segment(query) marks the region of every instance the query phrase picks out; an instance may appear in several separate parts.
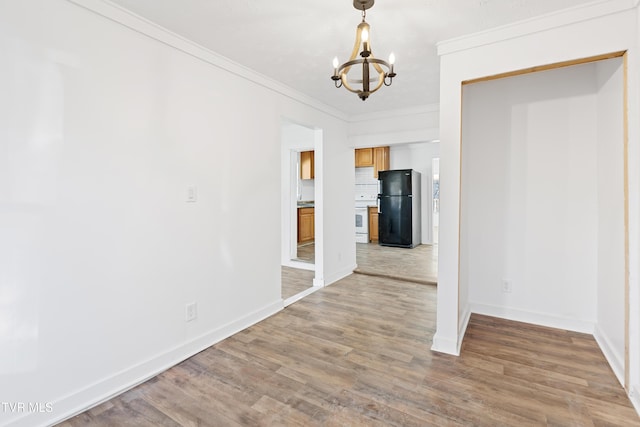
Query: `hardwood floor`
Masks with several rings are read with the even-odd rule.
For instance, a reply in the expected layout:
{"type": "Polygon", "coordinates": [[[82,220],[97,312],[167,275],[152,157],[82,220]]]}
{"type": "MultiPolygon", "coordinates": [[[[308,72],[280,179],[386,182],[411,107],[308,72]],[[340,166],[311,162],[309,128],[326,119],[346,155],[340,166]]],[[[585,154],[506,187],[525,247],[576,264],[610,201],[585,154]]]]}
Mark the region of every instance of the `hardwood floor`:
{"type": "Polygon", "coordinates": [[[314,271],[294,268],[282,266],[281,269],[282,273],[281,290],[282,299],[285,300],[304,291],[313,286],[313,280],[315,273],[314,271]]]}
{"type": "Polygon", "coordinates": [[[297,260],[302,262],[313,263],[315,262],[315,242],[310,242],[312,243],[300,244],[297,247],[297,260]]]}
{"type": "Polygon", "coordinates": [[[640,420],[591,336],[481,316],[472,316],[460,358],[433,352],[430,348],[436,320],[436,287],[372,276],[354,274],[291,305],[279,313],[211,347],[139,386],[62,424],[66,426],[386,426],[593,426],[640,426],[640,420]]]}
{"type": "Polygon", "coordinates": [[[357,265],[356,273],[392,278],[426,284],[437,284],[438,245],[420,245],[411,249],[382,246],[375,243],[356,243],[357,265]]]}

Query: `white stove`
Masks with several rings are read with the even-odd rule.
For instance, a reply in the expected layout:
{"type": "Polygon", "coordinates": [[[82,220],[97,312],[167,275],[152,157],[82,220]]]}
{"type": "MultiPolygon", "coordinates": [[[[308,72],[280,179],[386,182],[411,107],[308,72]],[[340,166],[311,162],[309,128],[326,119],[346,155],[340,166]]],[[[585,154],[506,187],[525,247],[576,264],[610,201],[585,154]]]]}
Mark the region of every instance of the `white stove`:
{"type": "Polygon", "coordinates": [[[377,195],[360,193],[356,194],[355,203],[355,213],[356,235],[356,243],[369,243],[369,229],[368,206],[375,206],[377,201],[377,195]]]}

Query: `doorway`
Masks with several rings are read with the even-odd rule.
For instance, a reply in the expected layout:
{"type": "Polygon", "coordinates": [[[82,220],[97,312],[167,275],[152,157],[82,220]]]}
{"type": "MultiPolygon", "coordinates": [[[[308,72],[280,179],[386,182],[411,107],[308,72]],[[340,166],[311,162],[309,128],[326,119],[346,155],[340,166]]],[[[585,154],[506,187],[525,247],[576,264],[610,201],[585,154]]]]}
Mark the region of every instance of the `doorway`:
{"type": "Polygon", "coordinates": [[[321,164],[319,147],[322,141],[322,131],[283,119],[281,130],[281,143],[282,157],[281,180],[282,227],[281,252],[282,278],[282,297],[287,305],[307,295],[314,290],[314,279],[321,264],[317,255],[320,236],[315,235],[316,223],[322,215],[318,215],[321,204],[319,187],[322,174],[316,164],[321,164]]]}
{"type": "MultiPolygon", "coordinates": [[[[420,173],[421,244],[411,249],[385,246],[379,245],[376,239],[356,239],[356,248],[357,268],[354,272],[379,276],[397,278],[418,283],[437,284],[437,238],[434,234],[433,223],[433,160],[439,157],[439,140],[394,144],[389,146],[389,169],[412,169],[420,173]]],[[[376,198],[378,191],[378,180],[373,177],[374,172],[372,167],[357,167],[356,172],[356,210],[364,208],[366,213],[367,205],[374,211],[374,219],[369,221],[369,236],[377,236],[379,233],[371,233],[371,229],[376,227],[375,215],[377,211],[376,198]],[[370,192],[375,195],[372,199],[368,198],[370,192]]]]}

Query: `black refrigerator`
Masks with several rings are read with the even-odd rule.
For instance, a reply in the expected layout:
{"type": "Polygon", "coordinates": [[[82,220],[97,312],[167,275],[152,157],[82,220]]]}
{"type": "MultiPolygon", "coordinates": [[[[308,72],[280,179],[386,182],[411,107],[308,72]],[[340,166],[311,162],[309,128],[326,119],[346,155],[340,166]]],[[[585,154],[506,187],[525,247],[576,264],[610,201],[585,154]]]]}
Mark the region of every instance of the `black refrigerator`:
{"type": "Polygon", "coordinates": [[[421,213],[420,190],[420,173],[410,169],[379,171],[379,186],[378,203],[379,245],[412,248],[421,244],[421,213]]]}

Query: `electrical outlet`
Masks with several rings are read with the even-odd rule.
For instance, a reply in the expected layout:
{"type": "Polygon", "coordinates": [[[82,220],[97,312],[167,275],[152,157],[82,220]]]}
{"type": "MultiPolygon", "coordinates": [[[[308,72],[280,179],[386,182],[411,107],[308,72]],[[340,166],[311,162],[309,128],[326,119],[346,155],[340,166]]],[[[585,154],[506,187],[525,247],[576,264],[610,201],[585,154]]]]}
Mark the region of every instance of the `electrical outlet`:
{"type": "Polygon", "coordinates": [[[197,302],[194,302],[186,304],[185,311],[185,321],[188,322],[195,320],[197,317],[197,302]]]}
{"type": "Polygon", "coordinates": [[[503,280],[502,285],[502,289],[503,293],[511,293],[512,291],[512,282],[508,280],[503,280]]]}

